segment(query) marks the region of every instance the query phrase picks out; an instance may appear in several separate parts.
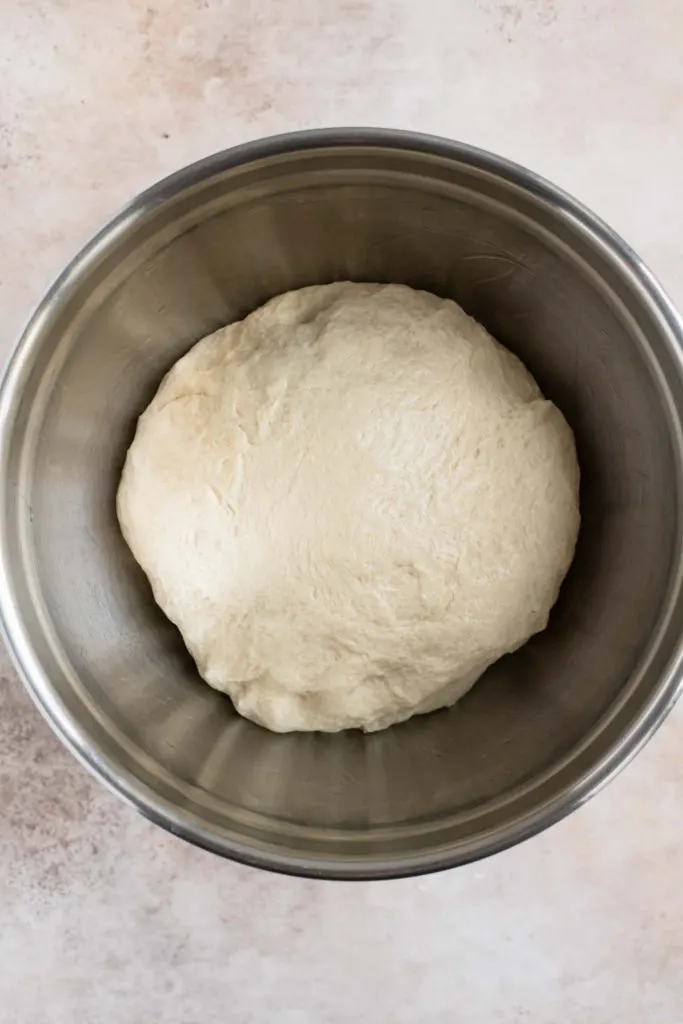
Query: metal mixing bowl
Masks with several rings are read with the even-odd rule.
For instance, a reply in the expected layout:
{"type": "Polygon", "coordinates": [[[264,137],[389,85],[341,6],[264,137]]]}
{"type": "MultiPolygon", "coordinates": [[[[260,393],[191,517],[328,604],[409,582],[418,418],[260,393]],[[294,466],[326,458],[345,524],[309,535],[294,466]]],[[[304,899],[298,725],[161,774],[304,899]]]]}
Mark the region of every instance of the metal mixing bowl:
{"type": "Polygon", "coordinates": [[[483,152],[439,139],[385,130],[307,132],[258,142],[211,157],[172,176],[139,197],[87,246],[49,291],[19,342],[0,393],[2,621],[7,641],[26,685],[58,734],[90,769],[155,822],[204,847],[252,864],[303,874],[343,878],[385,877],[439,869],[492,853],[535,833],[578,806],[622,766],[652,733],[676,698],[681,679],[682,323],[660,288],[632,252],[585,209],[533,174],[483,152]],[[582,468],[582,527],[577,554],[546,632],[492,668],[460,705],[375,734],[272,734],[238,717],[229,701],[201,682],[175,628],[165,619],[121,537],[115,516],[114,493],[135,422],[167,369],[196,339],[288,289],[338,279],[401,282],[453,297],[523,359],[575,429],[582,468]]]}

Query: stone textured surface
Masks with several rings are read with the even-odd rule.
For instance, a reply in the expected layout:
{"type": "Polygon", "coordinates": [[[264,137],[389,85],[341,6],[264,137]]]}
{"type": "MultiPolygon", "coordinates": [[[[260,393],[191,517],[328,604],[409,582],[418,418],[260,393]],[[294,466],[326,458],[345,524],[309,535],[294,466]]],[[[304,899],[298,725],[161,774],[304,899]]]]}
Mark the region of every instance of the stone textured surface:
{"type": "MultiPolygon", "coordinates": [[[[225,1024],[452,1024],[662,1024],[683,1018],[683,908],[679,894],[683,857],[683,706],[676,711],[636,762],[587,807],[534,841],[482,864],[425,879],[353,886],[278,878],[221,862],[154,829],[88,777],[52,737],[3,659],[0,687],[0,1024],[225,1024]]],[[[237,141],[287,129],[333,124],[377,124],[411,127],[461,138],[529,164],[585,200],[626,236],[683,305],[682,188],[683,10],[677,0],[655,0],[654,9],[637,0],[420,0],[159,0],[155,4],[129,0],[5,0],[0,35],[0,342],[3,358],[34,300],[77,247],[133,193],[180,165],[237,141]]]]}

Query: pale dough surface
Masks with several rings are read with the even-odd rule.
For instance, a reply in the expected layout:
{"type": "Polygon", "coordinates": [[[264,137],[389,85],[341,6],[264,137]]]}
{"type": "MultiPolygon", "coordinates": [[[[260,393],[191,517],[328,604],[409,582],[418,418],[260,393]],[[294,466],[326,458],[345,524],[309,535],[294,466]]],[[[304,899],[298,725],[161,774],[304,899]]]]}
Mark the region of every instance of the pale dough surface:
{"type": "Polygon", "coordinates": [[[140,420],[122,475],[117,504],[123,535],[150,580],[158,604],[179,628],[204,680],[229,694],[241,714],[273,730],[375,730],[459,700],[491,663],[543,629],[573,555],[579,524],[579,474],[572,432],[556,406],[545,400],[525,367],[454,303],[404,286],[341,283],[290,292],[197,343],[171,370],[140,420]]]}

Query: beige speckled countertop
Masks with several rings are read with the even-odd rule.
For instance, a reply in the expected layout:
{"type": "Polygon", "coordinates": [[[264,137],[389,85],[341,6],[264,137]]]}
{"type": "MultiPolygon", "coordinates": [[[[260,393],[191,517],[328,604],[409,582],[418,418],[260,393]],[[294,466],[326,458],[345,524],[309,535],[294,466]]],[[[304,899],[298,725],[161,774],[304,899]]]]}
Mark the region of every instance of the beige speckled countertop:
{"type": "MultiPolygon", "coordinates": [[[[32,707],[3,656],[0,687],[0,1024],[532,1024],[678,1024],[683,1018],[683,707],[679,707],[637,761],[588,806],[534,841],[484,863],[419,880],[347,885],[275,877],[220,861],[155,829],[98,785],[62,749],[32,707]]],[[[489,0],[3,0],[0,36],[0,343],[4,356],[28,311],[50,279],[96,227],[135,192],[182,164],[238,141],[287,129],[334,124],[374,124],[416,128],[466,140],[525,163],[565,187],[599,212],[637,248],[683,306],[683,58],[683,7],[671,0],[489,0]]]]}

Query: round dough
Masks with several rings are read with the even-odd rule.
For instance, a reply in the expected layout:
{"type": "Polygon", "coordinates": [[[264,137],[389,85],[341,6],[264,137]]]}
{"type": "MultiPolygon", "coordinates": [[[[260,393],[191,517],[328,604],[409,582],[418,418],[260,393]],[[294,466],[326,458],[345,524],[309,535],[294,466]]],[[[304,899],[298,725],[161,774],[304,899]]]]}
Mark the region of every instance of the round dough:
{"type": "Polygon", "coordinates": [[[118,515],[124,536],[151,583],[157,602],[180,630],[204,680],[229,694],[240,714],[275,731],[377,729],[458,701],[491,663],[543,629],[573,555],[579,524],[579,474],[572,433],[559,410],[544,398],[524,366],[453,302],[397,285],[340,283],[291,291],[197,343],[169,372],[139,423],[118,491],[118,515]]]}

